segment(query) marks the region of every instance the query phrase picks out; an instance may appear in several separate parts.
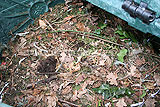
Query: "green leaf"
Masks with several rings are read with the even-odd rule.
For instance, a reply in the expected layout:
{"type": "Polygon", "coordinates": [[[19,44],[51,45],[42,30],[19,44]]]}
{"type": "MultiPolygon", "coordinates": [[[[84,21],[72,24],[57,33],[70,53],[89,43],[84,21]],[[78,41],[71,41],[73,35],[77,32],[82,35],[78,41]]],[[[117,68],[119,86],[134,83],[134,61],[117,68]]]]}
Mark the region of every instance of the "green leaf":
{"type": "Polygon", "coordinates": [[[116,33],[114,34],[120,34],[118,35],[124,36],[123,33],[123,31],[122,30],[118,30],[114,32],[116,33]]]}
{"type": "Polygon", "coordinates": [[[98,27],[101,29],[103,29],[108,25],[103,23],[99,22],[101,23],[98,23],[98,27]]]}
{"type": "Polygon", "coordinates": [[[95,29],[95,33],[99,35],[100,33],[101,35],[101,29],[97,29],[96,31],[95,29]]]}
{"type": "Polygon", "coordinates": [[[76,85],[73,90],[77,90],[77,91],[82,87],[80,85],[76,85]]]}
{"type": "Polygon", "coordinates": [[[127,49],[121,49],[123,50],[119,50],[121,51],[117,54],[118,58],[119,61],[124,62],[124,56],[128,55],[127,54],[127,49]]]}
{"type": "Polygon", "coordinates": [[[99,100],[98,103],[98,107],[101,107],[102,100],[99,100]]]}
{"type": "Polygon", "coordinates": [[[129,34],[125,31],[123,31],[123,35],[127,38],[129,38],[129,34]]]}
{"type": "Polygon", "coordinates": [[[146,94],[146,90],[143,90],[143,92],[141,96],[139,97],[142,98],[145,96],[146,96],[147,92],[146,94]]]}
{"type": "Polygon", "coordinates": [[[121,25],[118,25],[117,28],[118,30],[122,30],[122,29],[121,25]]]}
{"type": "Polygon", "coordinates": [[[105,98],[103,99],[107,99],[115,97],[116,98],[120,98],[124,96],[129,96],[134,93],[133,92],[133,91],[128,88],[123,88],[113,87],[115,86],[110,87],[109,85],[105,84],[101,85],[99,88],[95,88],[92,90],[98,93],[103,95],[102,96],[105,98]]]}

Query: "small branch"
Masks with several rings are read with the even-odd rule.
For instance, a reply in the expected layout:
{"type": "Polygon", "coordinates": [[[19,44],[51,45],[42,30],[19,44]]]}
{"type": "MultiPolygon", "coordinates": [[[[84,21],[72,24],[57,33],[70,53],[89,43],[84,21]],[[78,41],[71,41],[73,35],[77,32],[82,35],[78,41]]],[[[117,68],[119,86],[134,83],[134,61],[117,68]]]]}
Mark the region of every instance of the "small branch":
{"type": "Polygon", "coordinates": [[[97,37],[100,36],[94,33],[85,32],[81,31],[71,30],[59,30],[55,31],[47,32],[49,33],[53,33],[66,32],[72,32],[84,34],[88,34],[88,35],[84,35],[85,36],[90,37],[88,38],[98,39],[105,42],[113,44],[118,46],[125,47],[123,45],[109,41],[109,40],[104,39],[97,37]],[[89,35],[90,35],[90,36],[87,36],[89,35]],[[93,35],[92,37],[91,35],[93,35]]]}
{"type": "Polygon", "coordinates": [[[71,106],[76,107],[81,107],[78,105],[74,104],[70,102],[59,99],[57,100],[60,102],[65,103],[71,106]]]}
{"type": "Polygon", "coordinates": [[[45,21],[49,26],[52,30],[52,31],[56,31],[55,30],[49,22],[45,19],[45,21]]]}
{"type": "Polygon", "coordinates": [[[51,77],[38,81],[32,84],[30,84],[26,87],[29,89],[34,87],[38,84],[41,83],[46,83],[51,81],[58,78],[56,77],[58,76],[51,76],[51,77]]]}
{"type": "Polygon", "coordinates": [[[57,73],[63,64],[63,61],[58,67],[58,69],[54,72],[57,73]]]}
{"type": "Polygon", "coordinates": [[[145,77],[147,73],[148,74],[149,72],[149,75],[156,70],[154,69],[158,67],[159,67],[160,64],[158,64],[155,66],[144,74],[145,77]]]}
{"type": "Polygon", "coordinates": [[[49,51],[39,48],[36,44],[36,42],[33,43],[34,47],[43,52],[49,53],[47,52],[49,51]]]}

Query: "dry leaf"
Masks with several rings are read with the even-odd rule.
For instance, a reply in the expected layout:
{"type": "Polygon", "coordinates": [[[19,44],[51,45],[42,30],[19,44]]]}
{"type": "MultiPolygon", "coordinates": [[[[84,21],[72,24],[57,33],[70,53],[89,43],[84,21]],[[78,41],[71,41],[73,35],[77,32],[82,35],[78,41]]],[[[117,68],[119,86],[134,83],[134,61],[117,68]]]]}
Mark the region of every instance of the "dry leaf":
{"type": "Polygon", "coordinates": [[[144,84],[147,89],[154,89],[155,87],[154,88],[154,83],[152,82],[145,82],[144,84]]]}
{"type": "Polygon", "coordinates": [[[87,89],[83,89],[85,90],[79,90],[77,97],[80,98],[82,98],[82,94],[83,96],[87,91],[87,89]]]}
{"type": "Polygon", "coordinates": [[[72,87],[71,86],[67,86],[66,88],[62,90],[62,94],[67,94],[72,91],[72,87]]]}
{"type": "Polygon", "coordinates": [[[78,92],[79,91],[75,90],[71,99],[72,101],[76,101],[78,99],[77,96],[78,92]]]}
{"type": "Polygon", "coordinates": [[[110,81],[111,86],[112,85],[116,85],[117,87],[118,84],[116,78],[117,80],[117,75],[112,74],[114,73],[109,73],[107,76],[107,81],[110,81]]]}
{"type": "Polygon", "coordinates": [[[76,25],[79,31],[84,31],[85,29],[85,27],[83,23],[80,23],[76,24],[76,25]]]}
{"type": "Polygon", "coordinates": [[[96,97],[91,96],[91,95],[87,93],[85,94],[86,96],[88,101],[89,101],[93,102],[95,98],[96,97]]]}
{"type": "Polygon", "coordinates": [[[42,91],[38,89],[34,89],[32,93],[33,96],[39,95],[38,94],[42,91]]]}
{"type": "Polygon", "coordinates": [[[134,77],[140,78],[140,76],[141,76],[136,67],[137,66],[132,65],[130,68],[130,71],[132,71],[127,74],[134,77]]]}
{"type": "Polygon", "coordinates": [[[39,20],[39,25],[42,29],[46,28],[47,25],[46,24],[43,20],[39,20]]]}
{"type": "Polygon", "coordinates": [[[155,99],[152,99],[150,98],[146,100],[145,103],[146,107],[155,107],[155,101],[156,103],[155,99]]]}
{"type": "Polygon", "coordinates": [[[66,17],[63,19],[66,21],[70,20],[75,16],[73,15],[66,17]]]}
{"type": "Polygon", "coordinates": [[[111,66],[112,62],[112,61],[109,56],[105,55],[107,54],[102,54],[100,60],[99,65],[103,65],[101,66],[108,64],[106,65],[111,66]]]}
{"type": "Polygon", "coordinates": [[[158,74],[154,74],[154,78],[156,82],[157,85],[160,86],[160,75],[158,74]]]}
{"type": "Polygon", "coordinates": [[[66,63],[64,62],[68,63],[72,63],[74,60],[73,56],[72,58],[70,54],[68,55],[67,56],[65,52],[63,52],[59,55],[63,56],[60,58],[60,61],[66,63]]]}
{"type": "Polygon", "coordinates": [[[57,99],[56,94],[52,93],[51,95],[46,97],[47,102],[48,106],[46,107],[56,107],[56,102],[58,101],[58,97],[57,99]]]}
{"type": "Polygon", "coordinates": [[[81,68],[79,63],[75,64],[73,62],[69,64],[69,68],[70,72],[75,72],[80,70],[81,68]]]}
{"type": "Polygon", "coordinates": [[[122,99],[118,99],[118,102],[116,104],[117,107],[123,107],[128,105],[124,102],[124,98],[120,98],[122,99]]]}
{"type": "Polygon", "coordinates": [[[145,63],[145,58],[143,57],[144,58],[139,59],[141,58],[137,58],[136,61],[136,65],[140,66],[145,63]]]}
{"type": "Polygon", "coordinates": [[[84,74],[82,74],[78,76],[75,81],[76,85],[78,85],[78,84],[86,79],[86,75],[84,74]]]}
{"type": "Polygon", "coordinates": [[[68,56],[64,53],[66,52],[63,52],[59,55],[61,55],[60,61],[63,62],[65,61],[65,57],[68,56]]]}

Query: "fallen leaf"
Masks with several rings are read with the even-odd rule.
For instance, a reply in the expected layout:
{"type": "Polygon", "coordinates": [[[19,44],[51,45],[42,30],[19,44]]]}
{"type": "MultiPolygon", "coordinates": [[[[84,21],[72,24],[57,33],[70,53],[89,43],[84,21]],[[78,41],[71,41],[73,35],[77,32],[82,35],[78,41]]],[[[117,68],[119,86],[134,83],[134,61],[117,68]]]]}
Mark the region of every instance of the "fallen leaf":
{"type": "Polygon", "coordinates": [[[145,63],[145,58],[144,57],[142,58],[137,58],[136,61],[136,65],[140,66],[145,63]]]}
{"type": "Polygon", "coordinates": [[[69,64],[69,68],[70,72],[75,72],[80,70],[81,68],[79,63],[75,64],[73,62],[69,64]]]}
{"type": "Polygon", "coordinates": [[[52,95],[46,97],[47,102],[48,106],[46,107],[56,107],[56,103],[58,100],[58,98],[57,98],[55,93],[50,94],[52,95]]]}
{"type": "Polygon", "coordinates": [[[78,84],[86,79],[86,75],[84,74],[82,74],[78,76],[75,81],[76,85],[78,85],[78,84]]]}
{"type": "Polygon", "coordinates": [[[133,49],[132,53],[130,54],[135,55],[136,55],[143,52],[143,50],[141,49],[133,49]]]}
{"type": "Polygon", "coordinates": [[[63,94],[67,94],[72,91],[72,87],[71,86],[67,86],[66,88],[62,90],[62,94],[65,95],[63,94]]]}
{"type": "Polygon", "coordinates": [[[61,55],[60,61],[63,62],[65,61],[65,57],[67,56],[65,52],[63,52],[59,55],[61,55]]]}
{"type": "Polygon", "coordinates": [[[127,54],[127,49],[121,49],[123,50],[119,50],[121,51],[117,54],[118,58],[119,61],[124,62],[124,56],[128,55],[127,54]]]}
{"type": "Polygon", "coordinates": [[[83,23],[79,23],[75,25],[77,26],[75,27],[77,27],[79,31],[84,31],[85,29],[85,27],[83,23]]]}
{"type": "Polygon", "coordinates": [[[154,89],[155,87],[154,88],[154,83],[152,82],[145,82],[144,84],[147,89],[154,89]]]}
{"type": "Polygon", "coordinates": [[[107,76],[107,81],[109,81],[111,85],[116,85],[117,87],[118,84],[116,78],[117,80],[117,76],[115,74],[111,73],[110,72],[107,76]]]}
{"type": "Polygon", "coordinates": [[[59,55],[61,56],[60,61],[64,63],[69,63],[69,64],[73,62],[74,60],[73,56],[72,58],[70,54],[68,55],[67,56],[65,52],[63,52],[59,55]]]}
{"type": "Polygon", "coordinates": [[[82,94],[83,96],[87,91],[87,89],[81,89],[83,90],[79,90],[78,93],[77,97],[80,98],[82,98],[82,94]]]}
{"type": "Polygon", "coordinates": [[[34,89],[32,93],[33,96],[39,95],[38,94],[42,91],[38,89],[34,89]]]}
{"type": "Polygon", "coordinates": [[[73,95],[71,99],[72,101],[76,101],[78,98],[77,99],[78,91],[76,89],[73,93],[73,95]]]}
{"type": "Polygon", "coordinates": [[[42,29],[46,28],[47,25],[46,24],[43,20],[39,20],[39,25],[42,29]]]}
{"type": "Polygon", "coordinates": [[[128,105],[124,102],[124,98],[120,98],[122,99],[118,99],[118,102],[116,104],[117,107],[123,107],[128,105]]]}
{"type": "Polygon", "coordinates": [[[63,19],[66,21],[70,20],[75,16],[73,15],[66,17],[63,19]]]}
{"type": "Polygon", "coordinates": [[[150,98],[146,100],[145,103],[146,107],[155,107],[155,101],[156,103],[155,99],[152,99],[150,98]]]}
{"type": "Polygon", "coordinates": [[[95,98],[96,97],[89,95],[91,94],[86,93],[85,95],[86,95],[88,101],[89,101],[93,102],[95,98]]]}
{"type": "Polygon", "coordinates": [[[137,66],[131,65],[130,70],[130,71],[132,71],[127,74],[134,77],[140,78],[140,76],[141,76],[136,67],[137,66]]]}
{"type": "Polygon", "coordinates": [[[39,35],[38,37],[37,35],[37,39],[40,40],[43,38],[39,35]]]}
{"type": "Polygon", "coordinates": [[[154,78],[156,82],[157,85],[160,86],[160,75],[158,74],[154,74],[154,78]]]}

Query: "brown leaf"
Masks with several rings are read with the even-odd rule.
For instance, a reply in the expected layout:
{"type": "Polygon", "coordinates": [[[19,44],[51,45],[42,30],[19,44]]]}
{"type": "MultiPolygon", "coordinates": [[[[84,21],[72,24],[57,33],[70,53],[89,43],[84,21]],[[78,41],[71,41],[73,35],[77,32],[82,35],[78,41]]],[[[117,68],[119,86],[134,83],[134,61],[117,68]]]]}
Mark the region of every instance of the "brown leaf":
{"type": "Polygon", "coordinates": [[[81,68],[80,63],[74,64],[73,62],[69,64],[69,68],[70,72],[75,72],[80,70],[81,68]]]}
{"type": "Polygon", "coordinates": [[[83,96],[87,91],[87,89],[81,89],[83,90],[79,90],[78,93],[77,97],[80,98],[82,98],[82,94],[83,96]]]}
{"type": "Polygon", "coordinates": [[[55,93],[50,94],[52,95],[46,97],[47,102],[48,106],[46,107],[56,107],[56,103],[58,100],[58,98],[57,98],[55,93]]]}
{"type": "Polygon", "coordinates": [[[74,59],[73,56],[72,58],[70,54],[68,55],[67,56],[65,52],[63,52],[59,55],[61,55],[60,61],[66,63],[64,62],[70,63],[74,61],[74,59]]]}
{"type": "Polygon", "coordinates": [[[84,31],[85,29],[85,27],[83,23],[80,23],[76,24],[76,25],[79,31],[84,31]]]}
{"type": "Polygon", "coordinates": [[[154,83],[152,82],[145,82],[144,84],[147,89],[154,89],[155,87],[154,88],[154,83]]]}
{"type": "Polygon", "coordinates": [[[156,82],[157,85],[160,86],[160,75],[158,74],[154,74],[154,78],[156,82]]]}
{"type": "Polygon", "coordinates": [[[143,57],[144,58],[139,59],[141,58],[137,58],[136,61],[136,65],[140,66],[145,63],[145,58],[143,57]]]}
{"type": "Polygon", "coordinates": [[[77,99],[78,91],[76,89],[73,93],[73,95],[71,99],[72,101],[76,101],[78,98],[77,99]]]}
{"type": "Polygon", "coordinates": [[[140,74],[136,67],[137,66],[131,65],[130,70],[131,72],[128,73],[129,75],[135,77],[140,78],[141,75],[140,74]]]}
{"type": "Polygon", "coordinates": [[[73,15],[66,17],[63,19],[66,21],[70,20],[75,16],[73,15]]]}
{"type": "Polygon", "coordinates": [[[117,107],[123,107],[128,105],[124,102],[124,98],[120,98],[122,99],[118,99],[118,102],[116,104],[117,107]]]}
{"type": "Polygon", "coordinates": [[[117,80],[117,75],[113,74],[114,73],[109,73],[107,76],[108,79],[106,80],[111,82],[109,83],[112,85],[116,85],[117,87],[118,84],[116,78],[117,80]]]}
{"type": "Polygon", "coordinates": [[[152,99],[150,98],[146,100],[145,103],[146,107],[155,107],[155,101],[156,103],[155,99],[152,99]]]}
{"type": "Polygon", "coordinates": [[[62,90],[62,94],[67,94],[72,91],[72,87],[71,86],[67,86],[66,88],[62,90]]]}
{"type": "Polygon", "coordinates": [[[38,94],[42,91],[38,89],[34,89],[32,93],[33,96],[39,95],[38,94]]]}
{"type": "Polygon", "coordinates": [[[95,98],[96,97],[91,96],[90,94],[86,93],[85,95],[87,96],[87,100],[93,102],[95,98]]]}
{"type": "Polygon", "coordinates": [[[86,75],[84,74],[82,74],[78,76],[75,81],[76,85],[78,85],[78,84],[86,79],[86,75]]]}
{"type": "Polygon", "coordinates": [[[47,25],[46,24],[43,20],[39,20],[39,25],[42,29],[46,28],[47,25]]]}

